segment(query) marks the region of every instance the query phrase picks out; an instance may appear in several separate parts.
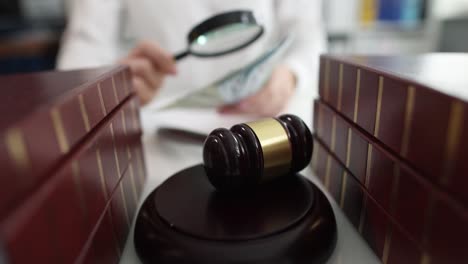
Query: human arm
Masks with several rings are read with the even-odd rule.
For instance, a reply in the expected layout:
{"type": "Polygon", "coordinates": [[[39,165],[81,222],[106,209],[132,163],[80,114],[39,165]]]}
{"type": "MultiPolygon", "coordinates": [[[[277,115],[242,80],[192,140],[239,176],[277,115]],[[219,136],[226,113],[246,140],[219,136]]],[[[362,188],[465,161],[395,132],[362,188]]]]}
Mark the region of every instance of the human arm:
{"type": "Polygon", "coordinates": [[[71,0],[71,11],[68,24],[64,36],[57,64],[59,69],[68,69],[94,67],[118,63],[129,66],[132,73],[132,84],[142,103],[144,104],[150,101],[155,95],[158,89],[161,85],[166,74],[175,74],[175,63],[171,55],[162,49],[156,43],[148,41],[141,41],[126,55],[120,58],[119,50],[119,46],[121,27],[121,18],[125,7],[122,3],[122,0],[104,0],[100,1],[90,0],[71,0]]]}
{"type": "Polygon", "coordinates": [[[294,0],[296,1],[275,1],[275,18],[277,21],[279,34],[283,34],[286,32],[293,32],[294,37],[294,41],[283,61],[275,68],[270,79],[267,83],[260,91],[236,104],[223,106],[219,110],[223,113],[249,113],[261,116],[273,116],[277,114],[286,107],[293,96],[311,99],[318,94],[315,88],[317,83],[319,55],[325,50],[325,40],[324,31],[321,18],[321,8],[320,1],[294,0]]]}

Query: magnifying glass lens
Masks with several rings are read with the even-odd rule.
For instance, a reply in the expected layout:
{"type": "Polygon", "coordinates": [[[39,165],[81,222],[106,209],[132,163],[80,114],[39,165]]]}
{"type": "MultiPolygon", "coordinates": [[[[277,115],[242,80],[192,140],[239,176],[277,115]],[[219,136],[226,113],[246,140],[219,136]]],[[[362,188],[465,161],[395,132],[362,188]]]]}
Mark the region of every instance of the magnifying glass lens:
{"type": "Polygon", "coordinates": [[[174,56],[175,60],[180,60],[190,54],[199,57],[211,57],[224,55],[241,49],[246,47],[258,39],[264,32],[263,26],[259,25],[255,19],[251,11],[241,10],[236,11],[231,11],[216,15],[204,21],[193,28],[188,35],[188,48],[183,52],[179,53],[174,56]]]}
{"type": "Polygon", "coordinates": [[[252,24],[234,23],[236,24],[227,25],[205,33],[198,36],[190,45],[190,51],[196,54],[203,55],[210,55],[229,52],[249,44],[261,35],[263,29],[260,25],[252,24]]]}

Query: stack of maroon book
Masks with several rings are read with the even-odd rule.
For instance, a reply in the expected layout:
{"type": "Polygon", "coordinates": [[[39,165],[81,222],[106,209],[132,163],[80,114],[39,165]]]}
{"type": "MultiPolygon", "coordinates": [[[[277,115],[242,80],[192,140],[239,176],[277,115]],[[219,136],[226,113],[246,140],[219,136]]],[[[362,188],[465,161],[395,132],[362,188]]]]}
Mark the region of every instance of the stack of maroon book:
{"type": "Polygon", "coordinates": [[[468,73],[468,55],[454,54],[431,54],[416,56],[322,56],[320,62],[319,100],[314,103],[314,122],[316,147],[314,151],[313,166],[318,176],[347,216],[383,263],[468,263],[468,73]]]}
{"type": "Polygon", "coordinates": [[[17,263],[116,263],[121,254],[145,179],[145,173],[140,139],[141,133],[138,111],[138,102],[130,86],[130,73],[126,67],[115,67],[89,70],[38,73],[0,77],[0,167],[2,171],[0,178],[0,262],[17,263]]]}

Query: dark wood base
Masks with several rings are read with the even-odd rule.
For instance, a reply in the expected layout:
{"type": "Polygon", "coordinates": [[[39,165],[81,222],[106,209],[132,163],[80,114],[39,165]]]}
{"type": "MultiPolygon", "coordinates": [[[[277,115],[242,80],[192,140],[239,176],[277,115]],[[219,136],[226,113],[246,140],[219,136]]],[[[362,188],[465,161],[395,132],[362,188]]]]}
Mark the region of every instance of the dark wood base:
{"type": "Polygon", "coordinates": [[[301,175],[287,175],[281,179],[262,186],[253,191],[226,194],[216,191],[209,182],[202,165],[197,165],[173,175],[147,197],[137,217],[134,240],[137,253],[144,263],[324,263],[333,251],[336,243],[336,222],[330,203],[319,189],[301,175]]]}

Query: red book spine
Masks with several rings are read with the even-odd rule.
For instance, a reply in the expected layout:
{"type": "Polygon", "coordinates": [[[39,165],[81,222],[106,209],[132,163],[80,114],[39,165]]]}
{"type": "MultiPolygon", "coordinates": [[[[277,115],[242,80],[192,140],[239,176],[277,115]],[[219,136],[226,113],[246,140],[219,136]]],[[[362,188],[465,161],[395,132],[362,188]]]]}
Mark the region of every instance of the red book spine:
{"type": "MultiPolygon", "coordinates": [[[[462,236],[468,235],[468,229],[464,223],[468,223],[468,213],[467,206],[461,203],[438,186],[423,177],[403,160],[390,152],[379,143],[369,139],[364,131],[352,123],[347,122],[340,114],[328,106],[316,100],[316,116],[318,120],[316,129],[318,145],[317,149],[323,149],[324,155],[319,151],[313,156],[313,165],[319,177],[335,199],[342,207],[345,213],[356,228],[363,234],[363,226],[365,222],[363,215],[368,210],[366,202],[370,198],[384,211],[391,216],[413,241],[423,249],[424,258],[428,258],[436,260],[448,260],[455,256],[461,259],[468,259],[466,252],[456,249],[468,246],[468,238],[462,236]],[[453,218],[443,220],[447,223],[451,222],[453,230],[449,233],[444,234],[440,233],[435,238],[433,230],[441,228],[433,223],[435,218],[442,222],[441,207],[450,211],[453,218]],[[346,144],[336,145],[337,139],[341,133],[347,139],[346,144]],[[453,239],[445,244],[443,252],[438,252],[440,244],[438,239],[445,241],[449,238],[453,239]],[[354,187],[346,186],[352,183],[347,182],[345,175],[352,175],[354,187]],[[329,142],[321,138],[331,135],[329,142]],[[339,153],[345,153],[344,158],[340,157],[339,153]],[[343,127],[340,132],[336,127],[343,127]]],[[[383,252],[379,246],[379,254],[383,252]]]]}
{"type": "Polygon", "coordinates": [[[6,257],[10,263],[24,263],[42,261],[68,263],[76,261],[93,237],[98,236],[93,240],[103,241],[103,236],[109,233],[108,227],[99,227],[101,222],[111,222],[112,236],[116,249],[122,250],[134,215],[144,179],[144,169],[139,168],[142,156],[132,154],[132,151],[141,151],[141,143],[137,139],[142,132],[134,129],[126,130],[126,123],[130,122],[139,126],[139,120],[133,120],[138,115],[132,115],[126,118],[124,112],[137,112],[137,106],[134,102],[135,98],[125,99],[123,105],[118,106],[107,118],[104,124],[100,124],[87,140],[71,153],[69,158],[58,169],[55,174],[51,176],[42,184],[21,204],[0,223],[1,237],[5,244],[6,257]]]}
{"type": "MultiPolygon", "coordinates": [[[[402,168],[400,182],[386,187],[394,190],[392,198],[394,204],[392,212],[388,212],[345,166],[327,147],[320,139],[315,138],[315,143],[313,167],[317,175],[322,181],[327,182],[326,187],[351,222],[383,263],[462,263],[468,261],[468,254],[465,249],[468,245],[468,233],[466,212],[462,212],[433,193],[429,191],[428,195],[432,197],[433,209],[430,214],[419,211],[417,204],[409,205],[405,215],[396,216],[394,212],[398,210],[400,204],[409,200],[399,202],[398,199],[400,194],[415,186],[401,182],[405,177],[410,178],[408,173],[402,168]],[[416,239],[402,221],[402,217],[407,219],[414,217],[419,219],[420,215],[424,217],[423,221],[413,220],[424,228],[423,240],[416,239]],[[325,166],[320,164],[320,160],[325,160],[325,166]]],[[[417,196],[411,199],[419,200],[417,196]]]]}
{"type": "Polygon", "coordinates": [[[2,190],[2,199],[0,199],[0,219],[3,217],[42,182],[47,180],[48,175],[51,175],[54,170],[87,135],[93,129],[130,94],[129,72],[127,68],[119,67],[92,83],[86,83],[72,90],[74,94],[61,99],[56,105],[46,104],[29,116],[10,127],[1,135],[0,146],[0,161],[4,170],[4,176],[0,178],[0,186],[9,186],[2,190]]]}
{"type": "MultiPolygon", "coordinates": [[[[325,55],[321,59],[319,90],[321,98],[324,102],[343,115],[347,121],[355,124],[367,132],[369,136],[383,143],[390,151],[406,160],[431,181],[441,186],[468,205],[468,192],[464,189],[468,184],[468,166],[465,158],[468,154],[468,137],[461,136],[468,133],[468,110],[467,103],[418,83],[401,77],[390,72],[368,67],[365,58],[360,60],[356,59],[352,60],[325,55]]],[[[404,65],[410,69],[412,65],[404,65]]],[[[414,72],[420,71],[415,67],[414,72]]]]}
{"type": "Polygon", "coordinates": [[[138,203],[138,194],[134,191],[138,188],[136,178],[143,176],[138,175],[134,165],[140,162],[133,159],[122,178],[118,188],[116,188],[112,196],[110,204],[101,216],[100,222],[96,225],[95,230],[89,238],[76,263],[116,263],[123,251],[123,246],[126,240],[126,235],[122,237],[121,235],[125,230],[128,235],[128,229],[132,222],[126,222],[135,215],[138,203]]]}

